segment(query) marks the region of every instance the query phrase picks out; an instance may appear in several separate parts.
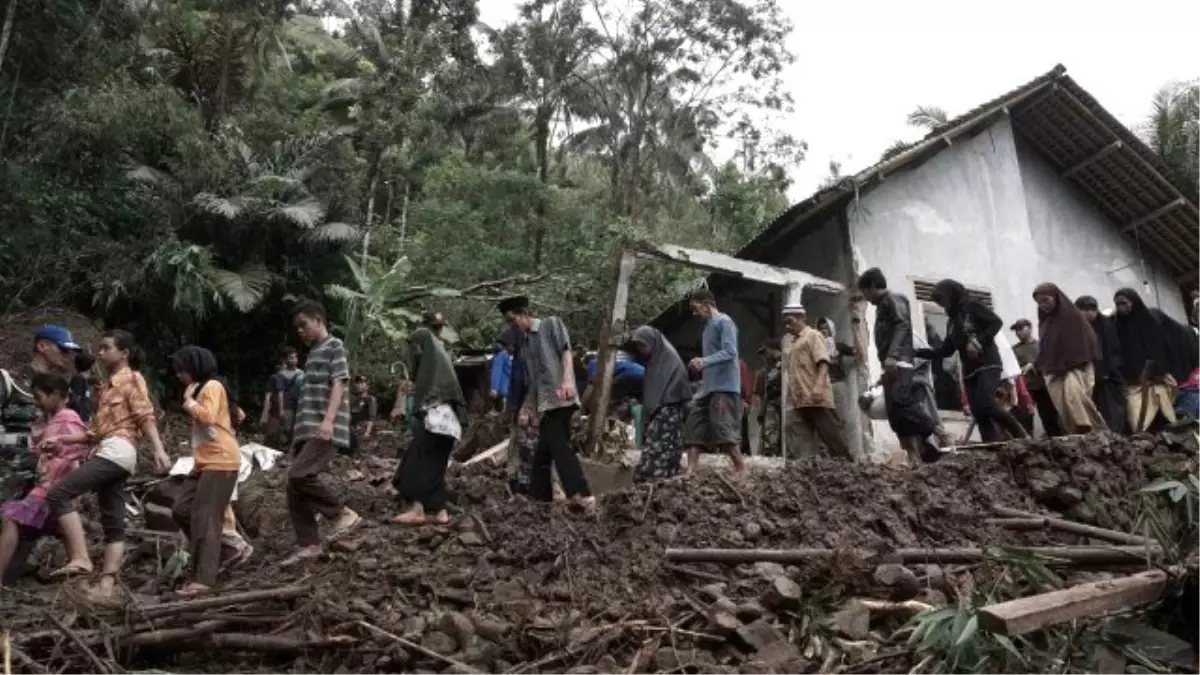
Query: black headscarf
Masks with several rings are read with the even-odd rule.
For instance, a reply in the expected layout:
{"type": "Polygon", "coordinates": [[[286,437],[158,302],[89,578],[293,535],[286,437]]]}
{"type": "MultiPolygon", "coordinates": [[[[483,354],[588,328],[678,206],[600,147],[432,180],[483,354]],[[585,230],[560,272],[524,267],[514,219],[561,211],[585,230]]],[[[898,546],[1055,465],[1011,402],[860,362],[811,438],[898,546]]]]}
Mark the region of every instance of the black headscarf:
{"type": "Polygon", "coordinates": [[[1124,360],[1122,372],[1127,382],[1140,382],[1147,362],[1153,362],[1146,376],[1153,378],[1170,374],[1178,381],[1186,381],[1199,359],[1194,331],[1175,321],[1160,311],[1149,308],[1137,292],[1130,288],[1123,288],[1114,293],[1114,298],[1123,297],[1129,301],[1131,308],[1127,314],[1116,313],[1116,323],[1124,360]]]}
{"type": "Polygon", "coordinates": [[[691,389],[688,382],[687,370],[676,350],[660,331],[650,326],[641,326],[633,332],[630,342],[640,345],[639,354],[644,354],[645,372],[643,395],[643,404],[649,417],[653,415],[659,407],[686,401],[691,398],[691,389]]]}
{"type": "Polygon", "coordinates": [[[1116,312],[1115,320],[1123,358],[1122,375],[1128,383],[1140,383],[1144,372],[1151,378],[1163,376],[1167,371],[1166,341],[1163,327],[1136,291],[1130,288],[1123,288],[1114,293],[1114,299],[1124,298],[1132,305],[1128,313],[1116,312]],[[1148,372],[1146,372],[1146,362],[1151,362],[1148,372]]]}
{"type": "Polygon", "coordinates": [[[183,347],[170,356],[170,361],[174,369],[188,374],[195,384],[195,395],[197,395],[209,381],[216,381],[225,389],[232,425],[236,426],[238,422],[242,417],[241,411],[236,402],[236,395],[225,380],[218,376],[218,364],[214,354],[208,349],[193,345],[188,345],[183,347]]]}
{"type": "Polygon", "coordinates": [[[935,300],[946,308],[948,315],[956,316],[964,311],[970,298],[966,289],[961,283],[951,279],[943,279],[936,284],[932,293],[935,300]]]}
{"type": "Polygon", "coordinates": [[[1052,283],[1043,283],[1034,288],[1033,296],[1045,295],[1055,298],[1055,308],[1049,312],[1038,311],[1040,344],[1036,364],[1043,373],[1059,375],[1094,363],[1101,359],[1099,343],[1089,321],[1058,286],[1052,283]]]}

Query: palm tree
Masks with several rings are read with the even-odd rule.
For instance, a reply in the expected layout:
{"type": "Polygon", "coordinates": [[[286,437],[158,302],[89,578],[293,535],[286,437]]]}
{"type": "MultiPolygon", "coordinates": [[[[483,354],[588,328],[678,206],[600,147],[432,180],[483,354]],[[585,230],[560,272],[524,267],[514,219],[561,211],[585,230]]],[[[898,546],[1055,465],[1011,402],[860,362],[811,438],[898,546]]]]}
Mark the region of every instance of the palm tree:
{"type": "Polygon", "coordinates": [[[1151,115],[1140,130],[1140,135],[1160,158],[1167,167],[1170,177],[1185,187],[1191,198],[1195,199],[1200,188],[1200,115],[1200,81],[1194,80],[1188,82],[1171,82],[1161,88],[1153,98],[1151,115]]]}
{"type": "MultiPolygon", "coordinates": [[[[949,116],[946,110],[938,106],[929,106],[921,105],[907,115],[907,123],[914,127],[933,131],[946,124],[949,120],[949,116]]],[[[879,161],[885,161],[894,157],[911,148],[916,144],[903,141],[896,141],[883,152],[879,161]]]]}

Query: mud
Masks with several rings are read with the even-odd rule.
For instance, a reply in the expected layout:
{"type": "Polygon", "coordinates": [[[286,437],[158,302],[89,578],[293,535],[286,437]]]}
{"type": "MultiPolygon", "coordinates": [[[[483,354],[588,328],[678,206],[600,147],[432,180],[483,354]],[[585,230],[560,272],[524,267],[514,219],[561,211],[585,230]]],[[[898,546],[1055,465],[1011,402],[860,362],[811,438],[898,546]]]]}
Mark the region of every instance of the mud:
{"type": "MultiPolygon", "coordinates": [[[[879,561],[850,554],[860,548],[883,555],[892,548],[1047,543],[1051,535],[1003,530],[987,524],[993,503],[1037,512],[1080,496],[1067,510],[1098,525],[1129,530],[1133,494],[1165,467],[1191,462],[1189,451],[1147,438],[1096,437],[1014,444],[996,452],[953,455],[934,465],[905,469],[817,460],[738,480],[723,471],[605,493],[596,514],[564,504],[536,504],[508,495],[502,468],[483,462],[451,476],[456,512],[449,527],[401,527],[387,522],[397,509],[388,486],[397,461],[385,454],[338,459],[329,475],[340,493],[368,522],[351,536],[331,545],[322,559],[286,569],[278,564],[294,545],[284,506],[283,471],[256,474],[240,489],[239,517],[257,549],[254,559],[222,585],[222,593],[300,584],[313,588],[301,598],[243,608],[264,622],[253,633],[306,641],[307,648],[282,653],[257,646],[232,649],[178,641],[160,647],[114,648],[110,659],[128,669],[156,668],[184,672],[421,672],[472,669],[491,672],[804,672],[867,661],[872,655],[842,643],[825,621],[844,598],[892,593],[880,587],[879,561]],[[780,548],[823,547],[846,552],[833,559],[801,566],[668,564],[662,556],[666,547],[780,548]],[[458,663],[453,666],[364,626],[362,621],[458,663]]],[[[176,546],[170,538],[133,545],[123,582],[142,607],[170,598],[164,563],[176,546]]],[[[79,668],[89,663],[60,636],[27,638],[48,628],[44,617],[6,607],[15,642],[25,653],[79,668]]],[[[63,614],[64,594],[30,581],[21,602],[63,614]]],[[[70,613],[80,631],[137,614],[127,610],[116,615],[70,613]]],[[[894,575],[930,585],[947,570],[915,569],[894,575]]],[[[914,665],[904,657],[876,661],[868,670],[905,672],[914,665]]]]}

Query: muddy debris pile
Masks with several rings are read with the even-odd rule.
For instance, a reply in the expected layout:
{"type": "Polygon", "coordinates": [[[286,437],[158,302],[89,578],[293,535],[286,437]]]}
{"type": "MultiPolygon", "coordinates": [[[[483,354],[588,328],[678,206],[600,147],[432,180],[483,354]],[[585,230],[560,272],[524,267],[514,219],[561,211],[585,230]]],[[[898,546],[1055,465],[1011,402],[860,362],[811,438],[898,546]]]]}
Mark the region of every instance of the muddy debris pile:
{"type": "Polygon", "coordinates": [[[1028,493],[1041,508],[1063,514],[1072,520],[1128,532],[1134,525],[1139,490],[1162,476],[1176,474],[1182,469],[1195,469],[1196,451],[1180,441],[1195,433],[1195,424],[1191,422],[1171,432],[1156,435],[1141,434],[1130,437],[1106,433],[1012,442],[995,451],[1014,484],[1028,493]]]}
{"type": "Polygon", "coordinates": [[[92,672],[157,669],[185,672],[825,672],[840,668],[865,672],[907,672],[919,659],[889,637],[916,612],[952,602],[958,589],[971,585],[972,567],[897,562],[889,555],[899,548],[1054,544],[1048,533],[1015,531],[991,523],[994,504],[1044,512],[1025,475],[1038,468],[1077,479],[1070,469],[1089,461],[1133,490],[1141,486],[1127,467],[1181,454],[1154,442],[1116,449],[1111,439],[1104,450],[1095,442],[1072,446],[1071,461],[1034,459],[1035,445],[992,453],[964,453],[912,470],[817,459],[738,480],[722,471],[605,493],[596,512],[567,504],[536,504],[508,495],[503,468],[484,462],[459,471],[450,479],[457,509],[450,526],[401,527],[388,522],[397,509],[388,488],[396,459],[372,456],[338,459],[332,474],[348,503],[366,518],[363,527],[330,545],[322,559],[287,568],[278,563],[293,549],[281,471],[256,473],[241,489],[237,512],[258,553],[213,595],[181,600],[170,593],[181,580],[170,563],[181,543],[175,534],[146,534],[131,542],[122,606],[106,609],[82,603],[73,586],[40,588],[31,582],[0,613],[11,633],[16,668],[23,671],[64,668],[92,672]],[[666,548],[796,549],[827,548],[832,554],[792,564],[768,562],[733,564],[668,562],[666,548]]]}

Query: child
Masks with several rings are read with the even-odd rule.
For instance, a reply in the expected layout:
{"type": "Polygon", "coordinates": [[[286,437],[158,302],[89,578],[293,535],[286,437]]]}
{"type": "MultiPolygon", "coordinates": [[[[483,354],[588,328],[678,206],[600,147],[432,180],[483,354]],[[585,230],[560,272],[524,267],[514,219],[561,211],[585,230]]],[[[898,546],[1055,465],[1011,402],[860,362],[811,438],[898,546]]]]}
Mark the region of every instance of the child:
{"type": "Polygon", "coordinates": [[[354,392],[351,407],[351,422],[352,426],[351,441],[351,454],[359,448],[362,443],[369,442],[372,436],[375,420],[377,416],[377,400],[370,392],[369,383],[366,377],[359,375],[354,380],[354,392]]]}
{"type": "Polygon", "coordinates": [[[193,421],[191,444],[195,461],[194,471],[185,480],[173,508],[173,517],[190,542],[193,565],[192,579],[178,592],[182,595],[194,595],[211,589],[215,584],[221,561],[223,522],[236,486],[241,464],[239,445],[233,430],[234,422],[238,417],[235,404],[231,403],[226,386],[216,378],[217,364],[215,357],[209,350],[195,346],[185,346],[170,357],[175,376],[185,385],[183,408],[193,421]]]}
{"type": "Polygon", "coordinates": [[[304,302],[294,312],[294,324],[299,336],[311,348],[306,359],[304,383],[294,423],[293,460],[288,472],[287,499],[289,514],[297,539],[298,550],[280,564],[290,565],[322,555],[322,546],[315,515],[319,513],[333,525],[327,539],[333,539],[345,534],[361,523],[361,516],[343,504],[341,499],[320,479],[340,449],[350,447],[349,367],[343,343],[328,333],[324,308],[315,302],[304,302]]]}
{"type": "Polygon", "coordinates": [[[48,447],[63,443],[86,443],[95,446],[95,454],[69,473],[48,492],[47,500],[59,526],[68,553],[68,562],[52,576],[63,577],[92,573],[93,566],[88,554],[86,538],[81,519],[76,509],[75,500],[84,493],[95,492],[98,498],[105,541],[101,581],[93,590],[94,599],[103,601],[112,595],[123,554],[126,516],[123,492],[126,482],[136,470],[138,441],[145,435],[150,441],[156,469],[163,474],[169,469],[170,463],[157,429],[155,411],[150,401],[145,380],[139,372],[143,357],[131,334],[120,329],[103,334],[98,356],[109,376],[104,386],[89,431],[70,435],[46,438],[41,445],[48,447]]]}
{"type": "Polygon", "coordinates": [[[46,496],[50,488],[87,456],[87,444],[58,442],[44,443],[47,439],[86,435],[86,427],[76,412],[68,407],[69,382],[60,375],[49,373],[36,373],[32,379],[32,388],[37,405],[48,422],[34,427],[31,439],[34,452],[38,453],[38,483],[24,499],[7,502],[0,509],[4,524],[0,533],[0,578],[3,578],[20,540],[34,540],[54,531],[55,525],[46,496]]]}

